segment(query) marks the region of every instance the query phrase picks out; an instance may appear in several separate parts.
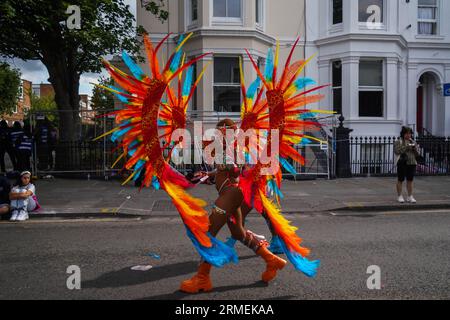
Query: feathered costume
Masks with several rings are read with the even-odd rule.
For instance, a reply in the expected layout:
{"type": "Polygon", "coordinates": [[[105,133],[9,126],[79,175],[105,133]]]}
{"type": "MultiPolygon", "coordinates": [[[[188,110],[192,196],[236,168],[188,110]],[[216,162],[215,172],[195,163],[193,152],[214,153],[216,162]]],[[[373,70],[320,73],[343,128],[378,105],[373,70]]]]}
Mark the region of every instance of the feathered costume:
{"type": "MultiPolygon", "coordinates": [[[[209,222],[207,213],[204,208],[206,203],[189,195],[184,189],[194,186],[169,165],[170,153],[183,141],[172,141],[172,135],[175,130],[185,128],[188,103],[205,70],[200,75],[193,84],[192,64],[201,59],[207,54],[202,55],[186,63],[181,48],[191,35],[180,38],[178,46],[161,73],[157,56],[158,50],[170,34],[154,48],[149,38],[144,36],[145,47],[152,76],[147,76],[133,60],[124,52],[122,56],[132,75],[125,74],[104,60],[104,65],[121,89],[114,87],[102,87],[112,92],[124,103],[125,108],[108,114],[116,117],[117,127],[99,138],[112,134],[112,141],[120,141],[119,148],[123,148],[123,155],[119,159],[129,156],[124,168],[134,171],[124,184],[143,175],[142,187],[152,186],[166,191],[179,212],[187,230],[187,233],[203,260],[216,267],[221,267],[230,262],[238,262],[235,250],[215,238],[208,233],[209,222]],[[170,86],[170,82],[178,76],[178,89],[176,93],[170,86]],[[165,160],[163,153],[162,140],[169,149],[169,157],[165,160]],[[184,84],[182,84],[182,73],[187,70],[184,84]],[[163,96],[166,92],[167,100],[163,102],[163,96]]],[[[278,129],[280,134],[280,144],[278,158],[282,167],[295,175],[295,168],[289,163],[290,159],[300,164],[304,164],[304,158],[294,149],[294,145],[305,144],[317,139],[303,133],[306,127],[320,127],[317,121],[305,120],[315,114],[324,112],[317,110],[308,110],[304,108],[307,104],[319,101],[322,95],[307,95],[324,87],[320,86],[298,93],[297,92],[314,83],[312,79],[299,77],[308,61],[297,61],[291,64],[293,52],[299,40],[298,38],[289,56],[279,81],[277,79],[279,48],[278,42],[274,58],[270,48],[264,75],[258,68],[251,55],[247,52],[259,77],[246,89],[241,65],[241,86],[244,99],[241,115],[241,130],[255,129],[263,147],[269,150],[272,143],[271,133],[263,134],[263,130],[278,129]],[[264,87],[257,92],[262,81],[264,87]]],[[[279,203],[281,183],[281,166],[274,176],[262,176],[261,171],[264,166],[260,161],[241,174],[240,185],[246,204],[267,216],[273,229],[278,237],[282,248],[293,265],[308,276],[315,276],[319,261],[308,261],[305,257],[309,254],[309,250],[300,246],[301,240],[295,233],[296,229],[283,217],[279,203]],[[275,201],[269,199],[273,193],[275,201]]],[[[247,160],[257,155],[247,147],[245,151],[247,160]]]]}
{"type": "Polygon", "coordinates": [[[179,87],[181,88],[181,73],[208,54],[201,55],[185,64],[181,49],[184,44],[192,34],[180,38],[178,46],[161,73],[157,56],[157,52],[170,34],[154,48],[148,36],[144,35],[144,42],[152,77],[145,75],[138,65],[124,52],[123,59],[134,76],[124,73],[104,60],[104,64],[111,76],[122,89],[111,87],[102,87],[112,92],[124,103],[125,108],[108,114],[115,115],[118,127],[100,137],[111,134],[113,141],[121,140],[119,147],[123,147],[124,152],[118,160],[128,155],[125,168],[134,172],[123,184],[127,183],[132,179],[137,180],[141,174],[144,175],[142,185],[147,187],[151,185],[157,189],[162,189],[166,191],[180,214],[189,236],[197,250],[204,260],[216,267],[221,267],[231,262],[237,262],[237,255],[234,250],[213,237],[208,233],[209,223],[208,214],[205,208],[207,202],[195,198],[188,194],[185,189],[193,186],[185,177],[172,168],[163,156],[163,149],[161,145],[161,139],[169,141],[174,130],[184,128],[188,100],[192,95],[203,73],[192,87],[192,68],[188,70],[183,90],[179,90],[178,98],[168,84],[179,75],[179,87]],[[162,97],[166,91],[168,96],[168,103],[162,103],[162,97]],[[158,135],[161,128],[163,135],[158,135]]]}
{"type": "MultiPolygon", "coordinates": [[[[279,46],[278,41],[274,58],[272,49],[269,49],[266,68],[263,76],[251,55],[247,53],[258,75],[257,79],[246,92],[241,66],[241,84],[244,101],[241,128],[245,130],[249,128],[263,129],[267,127],[271,130],[276,129],[279,133],[279,152],[277,156],[280,164],[278,172],[274,175],[262,176],[261,171],[265,166],[260,162],[240,176],[240,187],[243,193],[246,204],[267,217],[282,249],[296,269],[311,277],[315,275],[320,261],[309,261],[305,257],[309,255],[310,250],[300,246],[302,239],[295,234],[297,228],[291,225],[289,221],[282,216],[279,199],[282,195],[280,190],[282,174],[281,166],[289,172],[296,175],[296,169],[288,162],[289,158],[303,166],[306,161],[293,147],[300,144],[306,145],[317,138],[303,134],[306,128],[319,129],[320,125],[317,121],[305,120],[319,113],[330,113],[325,111],[313,110],[308,110],[304,108],[307,104],[316,102],[322,99],[323,95],[307,95],[326,86],[317,86],[300,93],[296,92],[316,83],[311,79],[299,77],[304,68],[309,61],[297,61],[291,64],[293,53],[299,39],[297,39],[288,57],[286,64],[279,81],[277,81],[279,46]],[[254,87],[259,85],[259,80],[263,82],[266,93],[267,100],[260,102],[263,90],[260,91],[254,105],[252,105],[255,93],[254,87]],[[278,206],[267,197],[272,193],[275,197],[278,206]],[[268,126],[264,121],[269,120],[268,126]]],[[[267,150],[271,150],[272,137],[270,131],[264,145],[267,150]]],[[[251,150],[246,150],[252,157],[251,150]]]]}

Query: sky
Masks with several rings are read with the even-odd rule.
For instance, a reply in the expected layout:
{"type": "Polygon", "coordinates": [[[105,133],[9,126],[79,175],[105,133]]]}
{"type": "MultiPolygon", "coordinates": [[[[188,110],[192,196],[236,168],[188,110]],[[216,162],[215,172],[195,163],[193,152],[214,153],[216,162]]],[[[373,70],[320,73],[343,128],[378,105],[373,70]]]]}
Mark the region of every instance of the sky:
{"type": "MultiPolygon", "coordinates": [[[[7,59],[6,61],[12,66],[20,70],[22,74],[21,78],[31,81],[34,84],[44,83],[48,83],[49,76],[47,71],[44,65],[39,61],[25,61],[18,59],[7,59]]],[[[98,83],[98,80],[101,75],[106,75],[106,73],[99,74],[91,73],[86,73],[81,76],[80,83],[80,94],[86,94],[91,95],[93,87],[92,83],[98,83]]],[[[136,0],[124,0],[124,2],[130,6],[130,10],[135,16],[136,12],[136,0]]]]}

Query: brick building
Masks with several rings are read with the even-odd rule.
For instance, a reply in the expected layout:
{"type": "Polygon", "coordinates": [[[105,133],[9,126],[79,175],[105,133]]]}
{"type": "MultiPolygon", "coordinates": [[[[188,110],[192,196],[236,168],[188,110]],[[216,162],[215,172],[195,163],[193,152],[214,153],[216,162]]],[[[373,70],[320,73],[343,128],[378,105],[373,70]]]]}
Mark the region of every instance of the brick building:
{"type": "Polygon", "coordinates": [[[13,113],[9,115],[7,114],[2,115],[1,118],[7,121],[10,126],[16,121],[23,122],[26,114],[31,107],[31,98],[32,84],[29,80],[21,79],[21,84],[19,90],[19,95],[16,108],[13,113]]]}

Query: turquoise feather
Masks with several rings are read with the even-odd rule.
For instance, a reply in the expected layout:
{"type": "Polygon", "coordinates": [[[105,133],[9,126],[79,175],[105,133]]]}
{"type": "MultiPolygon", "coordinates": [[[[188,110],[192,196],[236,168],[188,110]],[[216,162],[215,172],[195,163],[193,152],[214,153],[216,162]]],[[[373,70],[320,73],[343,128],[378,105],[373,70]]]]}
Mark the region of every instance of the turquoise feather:
{"type": "Polygon", "coordinates": [[[309,85],[313,85],[317,83],[312,79],[308,78],[298,78],[294,83],[295,86],[297,90],[300,90],[304,88],[309,85]]]}
{"type": "Polygon", "coordinates": [[[252,99],[254,99],[254,97],[257,91],[260,86],[261,82],[261,80],[258,76],[255,81],[252,83],[248,89],[247,94],[247,98],[252,99]]]}
{"type": "Polygon", "coordinates": [[[273,52],[272,48],[269,48],[268,54],[265,71],[264,75],[265,79],[267,82],[271,82],[273,78],[274,63],[274,59],[273,52]]]}
{"type": "Polygon", "coordinates": [[[287,247],[284,241],[280,238],[280,243],[282,248],[288,259],[293,265],[296,269],[297,270],[305,274],[306,276],[311,277],[315,277],[317,273],[317,270],[320,265],[320,261],[319,260],[311,261],[305,258],[299,254],[295,252],[291,252],[287,247]]]}
{"type": "Polygon", "coordinates": [[[193,75],[194,68],[192,65],[188,70],[186,74],[186,78],[184,84],[182,94],[183,97],[188,97],[191,91],[192,87],[193,75]]]}
{"type": "Polygon", "coordinates": [[[279,160],[282,166],[290,173],[294,175],[297,175],[296,169],[285,159],[280,157],[279,160]]]}
{"type": "Polygon", "coordinates": [[[155,175],[152,179],[152,185],[155,190],[160,190],[161,186],[160,187],[160,183],[157,177],[155,175]]]}
{"type": "Polygon", "coordinates": [[[126,51],[122,51],[122,58],[125,63],[135,78],[139,79],[140,80],[144,79],[146,76],[144,72],[142,70],[133,60],[128,54],[126,51]]]}
{"type": "Polygon", "coordinates": [[[201,245],[194,235],[186,225],[187,235],[191,240],[198,253],[199,253],[203,260],[215,267],[221,268],[228,264],[232,262],[236,264],[238,263],[238,257],[236,252],[234,248],[225,244],[214,237],[208,233],[208,237],[210,238],[212,245],[210,248],[205,247],[201,245]]]}

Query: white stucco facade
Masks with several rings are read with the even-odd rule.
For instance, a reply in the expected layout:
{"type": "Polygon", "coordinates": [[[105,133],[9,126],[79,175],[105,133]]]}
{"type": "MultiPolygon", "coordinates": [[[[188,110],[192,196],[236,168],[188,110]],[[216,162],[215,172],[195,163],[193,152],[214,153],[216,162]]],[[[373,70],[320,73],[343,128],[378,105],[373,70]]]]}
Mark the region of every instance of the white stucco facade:
{"type": "MultiPolygon", "coordinates": [[[[156,20],[152,15],[141,8],[138,0],[137,22],[147,30],[153,41],[157,42],[169,32],[173,33],[168,43],[163,46],[160,56],[167,61],[167,50],[171,51],[175,48],[177,39],[179,35],[193,32],[193,36],[184,47],[187,57],[192,58],[205,53],[212,53],[197,63],[197,74],[208,64],[203,78],[199,84],[196,96],[192,102],[192,110],[205,123],[211,122],[214,126],[218,118],[239,118],[240,113],[233,109],[234,112],[224,111],[218,98],[217,87],[224,91],[229,87],[238,88],[239,84],[235,76],[234,83],[222,83],[215,78],[217,66],[216,60],[231,58],[236,62],[238,58],[242,59],[246,85],[256,79],[257,75],[246,52],[246,48],[254,59],[263,68],[266,60],[268,49],[275,46],[277,38],[280,42],[280,62],[284,63],[297,37],[304,34],[303,23],[305,4],[303,0],[284,0],[281,7],[279,1],[269,0],[222,0],[217,3],[226,3],[227,9],[226,15],[238,17],[222,17],[224,12],[220,12],[221,5],[215,7],[215,0],[170,0],[165,2],[166,8],[169,12],[169,19],[164,24],[156,20]],[[192,3],[195,3],[197,13],[193,15],[192,3]]],[[[304,58],[304,45],[300,42],[297,47],[293,59],[296,61],[304,58]]],[[[239,71],[234,64],[232,75],[239,71]]],[[[232,100],[239,101],[240,92],[232,100]]],[[[234,94],[225,94],[225,100],[234,94]]],[[[240,108],[240,102],[235,104],[240,108]]]]}
{"type": "MultiPolygon", "coordinates": [[[[418,0],[383,0],[382,22],[377,29],[369,29],[367,23],[359,22],[358,0],[342,0],[342,23],[333,24],[333,0],[306,1],[306,38],[307,56],[317,54],[307,70],[308,75],[318,79],[320,83],[333,83],[332,75],[333,69],[332,64],[337,61],[341,64],[342,80],[342,113],[346,119],[346,125],[353,129],[355,135],[363,136],[380,135],[397,136],[402,125],[408,125],[418,131],[422,128],[433,135],[450,136],[450,97],[443,97],[443,83],[450,83],[450,7],[450,1],[437,0],[437,29],[434,35],[418,35],[418,0]],[[360,62],[373,60],[382,61],[383,80],[382,85],[383,94],[380,115],[373,117],[361,116],[359,91],[360,87],[360,62]]],[[[326,91],[326,98],[319,103],[321,108],[333,109],[333,90],[331,85],[326,91]]]]}
{"type": "MultiPolygon", "coordinates": [[[[168,60],[167,52],[174,49],[178,35],[193,32],[193,37],[184,48],[189,59],[207,52],[213,53],[197,63],[197,72],[210,63],[199,86],[192,105],[199,118],[205,119],[212,114],[216,117],[238,117],[238,113],[221,112],[221,103],[216,90],[218,85],[225,92],[227,86],[236,86],[236,83],[217,83],[215,76],[215,60],[222,58],[242,58],[247,85],[255,78],[256,74],[244,49],[248,50],[263,68],[268,48],[275,45],[276,38],[281,42],[280,64],[284,62],[296,38],[301,37],[293,59],[297,60],[315,55],[303,74],[316,80],[320,84],[331,84],[320,92],[326,96],[316,107],[329,110],[335,109],[336,99],[340,102],[346,125],[354,129],[354,134],[361,136],[383,135],[397,136],[402,125],[412,126],[417,132],[422,131],[441,136],[450,136],[450,98],[443,98],[443,84],[450,82],[450,0],[436,0],[436,22],[432,34],[420,35],[418,23],[423,11],[419,12],[419,1],[429,3],[435,0],[342,0],[342,23],[333,23],[333,0],[217,0],[217,3],[226,4],[221,10],[237,17],[216,17],[215,9],[220,11],[221,6],[215,7],[215,0],[170,0],[165,3],[170,14],[168,21],[162,23],[140,7],[138,0],[137,22],[146,28],[154,41],[159,41],[169,32],[174,33],[159,53],[161,60],[168,60]],[[382,21],[375,30],[365,22],[360,22],[361,8],[365,6],[373,8],[373,4],[381,5],[380,15],[382,21]],[[336,98],[333,82],[333,63],[339,66],[342,82],[339,89],[342,97],[336,98]],[[359,72],[363,65],[367,68],[378,68],[377,74],[359,72]],[[369,84],[379,82],[376,87],[361,86],[360,76],[369,84]],[[194,16],[192,6],[193,2],[196,7],[194,16]]],[[[225,100],[231,96],[226,94],[225,100]]]]}

